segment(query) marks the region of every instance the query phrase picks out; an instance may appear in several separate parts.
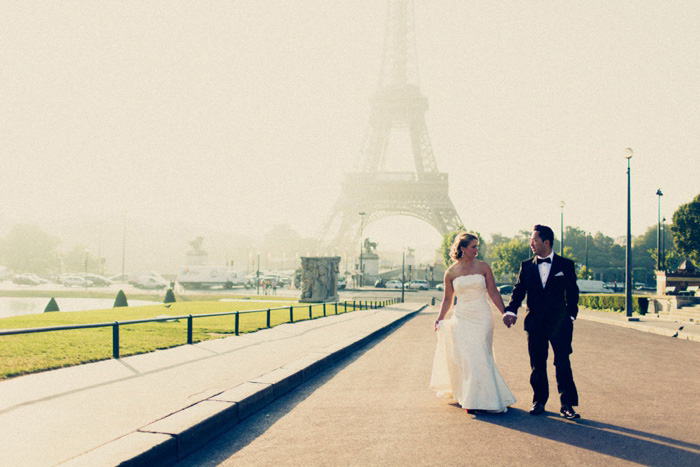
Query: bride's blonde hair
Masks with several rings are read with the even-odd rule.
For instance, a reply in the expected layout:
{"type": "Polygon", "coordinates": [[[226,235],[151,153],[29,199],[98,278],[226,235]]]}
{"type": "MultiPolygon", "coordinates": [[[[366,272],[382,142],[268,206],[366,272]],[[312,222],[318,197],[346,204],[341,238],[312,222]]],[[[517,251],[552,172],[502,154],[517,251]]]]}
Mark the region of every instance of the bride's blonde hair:
{"type": "Polygon", "coordinates": [[[462,256],[461,247],[465,247],[469,245],[473,240],[478,240],[477,236],[471,233],[465,232],[461,232],[455,237],[450,253],[450,258],[455,262],[459,260],[462,256]]]}

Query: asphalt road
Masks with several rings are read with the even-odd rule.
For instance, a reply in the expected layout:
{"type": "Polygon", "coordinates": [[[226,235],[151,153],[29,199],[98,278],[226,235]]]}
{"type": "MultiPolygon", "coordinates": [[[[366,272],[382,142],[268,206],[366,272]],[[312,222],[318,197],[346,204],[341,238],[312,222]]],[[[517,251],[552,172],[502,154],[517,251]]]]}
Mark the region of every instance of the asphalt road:
{"type": "Polygon", "coordinates": [[[545,416],[532,417],[527,412],[531,404],[528,358],[522,320],[511,330],[497,324],[494,339],[496,358],[504,378],[519,401],[504,415],[469,415],[453,403],[436,398],[428,387],[435,343],[432,325],[437,309],[432,306],[384,338],[257,413],[183,461],[180,466],[221,465],[484,465],[580,465],[585,464],[700,465],[700,397],[700,344],[580,319],[575,325],[572,364],[581,399],[579,422],[561,419],[550,358],[550,385],[552,394],[545,416]]]}

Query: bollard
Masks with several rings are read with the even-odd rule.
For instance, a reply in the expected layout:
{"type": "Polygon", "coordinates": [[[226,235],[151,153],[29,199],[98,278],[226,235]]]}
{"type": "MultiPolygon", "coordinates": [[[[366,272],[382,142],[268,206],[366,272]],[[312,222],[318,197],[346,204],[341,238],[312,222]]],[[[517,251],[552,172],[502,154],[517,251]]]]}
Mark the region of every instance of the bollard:
{"type": "Polygon", "coordinates": [[[239,323],[240,321],[239,316],[239,312],[236,312],[235,315],[235,335],[238,336],[239,334],[239,323]]]}
{"type": "Polygon", "coordinates": [[[312,305],[309,305],[309,320],[313,319],[312,318],[312,305]]]}
{"type": "Polygon", "coordinates": [[[338,313],[338,302],[335,302],[334,307],[334,311],[335,313],[333,314],[337,315],[338,313]]]}
{"type": "Polygon", "coordinates": [[[323,306],[323,316],[325,317],[327,316],[326,311],[326,304],[324,301],[323,306]]]}
{"type": "Polygon", "coordinates": [[[193,317],[191,314],[188,316],[187,323],[187,343],[189,344],[193,344],[193,317]]]}
{"type": "Polygon", "coordinates": [[[113,325],[113,358],[117,359],[120,358],[119,346],[119,325],[118,321],[115,321],[113,325]]]}
{"type": "Polygon", "coordinates": [[[430,303],[434,306],[436,302],[436,301],[435,297],[432,297],[432,303],[430,303]]]}
{"type": "Polygon", "coordinates": [[[289,322],[292,323],[294,322],[293,311],[293,306],[290,306],[290,310],[289,308],[290,314],[290,318],[289,322]]]}
{"type": "Polygon", "coordinates": [[[267,310],[267,315],[266,320],[267,328],[270,328],[271,326],[271,310],[269,307],[267,310]]]}

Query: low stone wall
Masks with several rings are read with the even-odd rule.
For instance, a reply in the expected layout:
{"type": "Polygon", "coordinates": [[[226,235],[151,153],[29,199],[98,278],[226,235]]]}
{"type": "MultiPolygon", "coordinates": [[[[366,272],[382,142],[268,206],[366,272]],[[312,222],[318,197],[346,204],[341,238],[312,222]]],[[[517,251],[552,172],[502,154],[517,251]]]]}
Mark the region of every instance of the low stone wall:
{"type": "Polygon", "coordinates": [[[700,304],[700,298],[696,297],[665,295],[661,296],[649,297],[649,304],[648,313],[673,312],[686,306],[692,306],[700,304]]]}

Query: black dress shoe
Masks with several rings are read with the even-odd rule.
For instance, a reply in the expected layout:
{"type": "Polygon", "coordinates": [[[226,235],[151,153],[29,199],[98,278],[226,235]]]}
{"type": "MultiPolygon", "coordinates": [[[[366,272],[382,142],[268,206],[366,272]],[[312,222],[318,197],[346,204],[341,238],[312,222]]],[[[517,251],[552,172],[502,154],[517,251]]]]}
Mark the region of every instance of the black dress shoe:
{"type": "Polygon", "coordinates": [[[544,404],[537,402],[535,402],[532,407],[532,409],[528,412],[532,415],[538,415],[544,413],[545,409],[545,408],[544,404]]]}
{"type": "Polygon", "coordinates": [[[562,405],[561,410],[561,415],[566,418],[569,419],[579,419],[580,415],[576,412],[572,406],[568,405],[562,405]]]}

